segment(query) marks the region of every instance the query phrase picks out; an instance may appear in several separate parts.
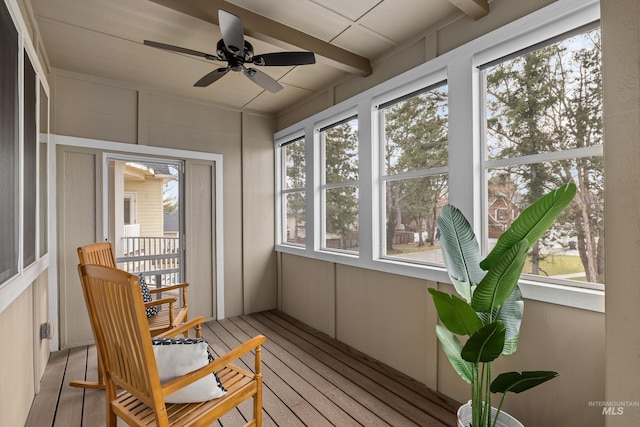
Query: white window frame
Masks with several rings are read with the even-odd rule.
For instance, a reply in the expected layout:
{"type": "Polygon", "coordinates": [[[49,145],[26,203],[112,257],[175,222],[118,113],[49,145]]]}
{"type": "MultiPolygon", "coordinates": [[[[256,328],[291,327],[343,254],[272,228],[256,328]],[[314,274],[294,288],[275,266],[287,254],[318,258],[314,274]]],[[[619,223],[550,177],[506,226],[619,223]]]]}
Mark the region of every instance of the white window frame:
{"type": "MultiPolygon", "coordinates": [[[[306,197],[306,188],[299,188],[297,187],[287,188],[286,183],[287,176],[286,169],[286,152],[282,149],[290,144],[303,140],[306,148],[309,144],[303,133],[298,132],[283,139],[278,145],[278,155],[276,161],[277,168],[282,172],[277,175],[276,186],[277,191],[281,196],[276,207],[276,218],[278,218],[276,226],[276,234],[281,243],[298,247],[304,246],[303,245],[290,242],[287,241],[286,234],[288,226],[288,219],[286,209],[286,196],[293,193],[304,192],[306,197]]],[[[305,168],[305,187],[307,182],[307,171],[305,168]]],[[[307,230],[305,230],[305,242],[306,240],[306,234],[307,230]]],[[[307,159],[305,159],[305,167],[307,163],[307,159]]]]}
{"type": "MultiPolygon", "coordinates": [[[[45,72],[29,34],[28,28],[20,12],[20,8],[16,0],[5,0],[4,3],[15,26],[18,34],[16,42],[18,46],[18,129],[17,178],[18,205],[16,212],[16,221],[18,236],[18,244],[17,273],[0,284],[0,314],[6,309],[37,279],[50,267],[52,236],[53,215],[50,208],[51,198],[51,149],[48,132],[45,136],[40,134],[40,87],[47,93],[47,113],[49,110],[50,90],[45,72]],[[23,266],[23,231],[24,223],[23,219],[24,187],[23,179],[24,165],[24,111],[25,105],[24,94],[24,57],[25,53],[29,56],[36,73],[36,146],[36,208],[35,241],[36,260],[27,266],[23,266]],[[48,244],[46,252],[41,251],[40,243],[41,235],[41,216],[46,215],[48,244]],[[47,161],[48,179],[41,182],[40,160],[42,155],[47,161]],[[40,191],[47,191],[46,200],[40,201],[40,191]],[[42,188],[42,184],[48,185],[47,189],[42,188]],[[45,148],[40,144],[45,143],[45,148]]],[[[50,268],[49,274],[50,278],[52,273],[50,268]]]]}
{"type": "MultiPolygon", "coordinates": [[[[482,145],[483,131],[479,66],[549,39],[600,19],[600,0],[560,0],[506,25],[310,117],[275,134],[276,160],[280,151],[276,147],[294,133],[306,135],[307,173],[306,191],[307,211],[307,240],[304,247],[295,247],[282,242],[280,232],[276,244],[276,251],[352,266],[435,281],[450,283],[444,267],[416,265],[380,257],[381,224],[381,181],[379,132],[376,105],[446,79],[448,88],[449,124],[449,201],[463,212],[478,235],[483,230],[486,204],[482,145]],[[319,250],[319,214],[320,192],[321,172],[318,167],[319,145],[314,136],[314,130],[348,111],[356,111],[358,116],[359,142],[360,249],[358,257],[338,253],[319,250]]],[[[554,284],[522,279],[519,284],[525,298],[600,312],[604,312],[604,287],[589,289],[563,284],[554,284]]],[[[282,172],[282,164],[276,161],[278,177],[282,172]]],[[[276,199],[281,196],[281,188],[276,187],[276,199]]]]}
{"type": "MultiPolygon", "coordinates": [[[[385,127],[380,118],[382,114],[380,107],[381,104],[394,101],[401,98],[405,95],[420,91],[421,93],[425,93],[431,90],[447,87],[447,95],[448,93],[448,83],[446,79],[426,85],[418,89],[407,92],[407,87],[403,86],[401,94],[384,102],[380,102],[381,98],[375,100],[376,117],[378,129],[374,139],[377,143],[378,167],[376,175],[379,177],[378,200],[379,210],[378,233],[377,246],[374,252],[378,258],[390,261],[395,261],[412,264],[434,265],[431,263],[414,260],[410,260],[406,258],[390,256],[386,254],[386,191],[385,187],[387,182],[435,176],[445,174],[449,175],[449,165],[433,168],[416,170],[392,174],[387,174],[385,171],[384,157],[385,149],[385,127]]],[[[414,95],[419,96],[420,92],[414,95]]],[[[436,77],[432,75],[430,79],[436,77]]]]}
{"type": "MultiPolygon", "coordinates": [[[[326,247],[326,231],[327,227],[326,214],[326,191],[332,189],[353,187],[356,188],[359,195],[360,185],[360,138],[358,134],[358,157],[357,161],[358,167],[358,180],[340,181],[326,183],[326,175],[324,172],[326,168],[326,141],[324,137],[324,129],[327,129],[339,126],[343,122],[350,122],[354,117],[357,122],[359,117],[351,110],[351,114],[344,114],[345,117],[333,118],[321,126],[316,126],[314,130],[314,146],[318,146],[319,152],[317,158],[320,165],[317,165],[320,176],[319,186],[320,188],[320,209],[314,210],[318,212],[319,216],[316,223],[320,225],[319,230],[319,235],[317,240],[318,246],[318,250],[337,253],[344,255],[344,256],[359,257],[359,252],[329,248],[326,247]]],[[[359,221],[360,215],[358,215],[358,231],[360,227],[359,221]]]]}

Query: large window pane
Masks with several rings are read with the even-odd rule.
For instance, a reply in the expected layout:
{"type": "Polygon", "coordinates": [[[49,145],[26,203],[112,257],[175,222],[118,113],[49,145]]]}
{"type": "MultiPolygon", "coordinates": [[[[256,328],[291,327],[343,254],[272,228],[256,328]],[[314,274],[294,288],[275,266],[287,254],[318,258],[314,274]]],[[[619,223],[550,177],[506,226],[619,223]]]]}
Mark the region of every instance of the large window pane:
{"type": "Polygon", "coordinates": [[[390,257],[403,258],[409,260],[436,263],[443,263],[439,244],[436,238],[436,220],[442,208],[448,200],[446,189],[447,183],[447,175],[441,175],[390,181],[386,182],[386,204],[387,208],[386,230],[386,255],[390,257]]]}
{"type": "Polygon", "coordinates": [[[353,186],[346,186],[335,188],[327,189],[324,194],[325,206],[325,231],[324,248],[329,249],[337,249],[358,252],[359,248],[358,223],[358,200],[357,187],[353,186]]]}
{"type": "Polygon", "coordinates": [[[323,155],[324,177],[322,199],[324,215],[323,219],[324,231],[323,248],[359,252],[359,244],[358,228],[359,202],[357,181],[359,177],[358,154],[358,122],[354,117],[320,130],[323,155]]]}
{"type": "Polygon", "coordinates": [[[354,119],[349,121],[321,131],[324,150],[324,169],[325,183],[335,183],[358,180],[358,144],[357,121],[354,119]]]}
{"type": "Polygon", "coordinates": [[[600,33],[599,28],[542,48],[500,63],[485,70],[486,83],[487,159],[500,159],[593,146],[602,144],[602,87],[600,33]]]}
{"type": "Polygon", "coordinates": [[[385,137],[384,141],[385,149],[385,175],[392,175],[404,172],[417,171],[446,166],[448,162],[448,107],[447,86],[442,86],[426,91],[408,99],[400,101],[380,109],[384,124],[385,137]]]}
{"type": "Polygon", "coordinates": [[[40,207],[39,212],[40,238],[39,255],[42,256],[48,252],[48,131],[49,118],[48,115],[49,108],[48,101],[48,97],[42,86],[40,86],[39,109],[40,113],[39,128],[40,132],[39,147],[39,199],[40,207]]]}
{"type": "Polygon", "coordinates": [[[384,255],[388,257],[401,258],[410,261],[419,261],[441,263],[440,249],[436,237],[436,221],[441,209],[448,202],[448,174],[442,172],[448,165],[448,106],[447,85],[440,84],[380,107],[380,119],[384,129],[384,164],[385,224],[384,255]]]}
{"type": "Polygon", "coordinates": [[[281,227],[282,231],[281,242],[290,244],[304,246],[306,242],[306,193],[305,189],[306,181],[306,167],[305,138],[299,138],[294,140],[286,142],[280,146],[283,171],[284,173],[282,185],[283,189],[282,200],[282,208],[281,227]]]}
{"type": "Polygon", "coordinates": [[[286,189],[302,189],[305,187],[306,177],[305,139],[299,139],[282,146],[284,162],[284,170],[285,174],[284,187],[286,189]]]}
{"type": "Polygon", "coordinates": [[[284,228],[286,234],[283,239],[284,242],[294,244],[304,245],[306,236],[306,208],[305,193],[301,191],[297,191],[284,194],[284,208],[286,223],[284,228]]]}
{"type": "Polygon", "coordinates": [[[23,266],[27,266],[36,261],[36,230],[37,214],[36,210],[37,190],[36,174],[37,166],[37,130],[36,126],[37,108],[37,90],[36,73],[25,50],[24,55],[24,100],[23,141],[23,183],[24,187],[23,196],[24,200],[23,209],[23,266]]]}
{"type": "Polygon", "coordinates": [[[0,5],[0,52],[2,52],[2,61],[0,61],[0,207],[0,269],[0,284],[6,281],[18,272],[18,154],[18,33],[3,1],[0,5]]]}
{"type": "Polygon", "coordinates": [[[551,231],[534,246],[525,272],[541,276],[599,283],[604,283],[604,186],[604,172],[601,148],[603,143],[602,126],[602,92],[600,36],[599,28],[532,51],[489,67],[484,71],[486,82],[486,152],[488,181],[487,206],[487,221],[489,233],[489,246],[524,208],[550,190],[568,182],[576,183],[578,194],[551,231]],[[550,153],[559,161],[545,161],[544,156],[550,153]]]}

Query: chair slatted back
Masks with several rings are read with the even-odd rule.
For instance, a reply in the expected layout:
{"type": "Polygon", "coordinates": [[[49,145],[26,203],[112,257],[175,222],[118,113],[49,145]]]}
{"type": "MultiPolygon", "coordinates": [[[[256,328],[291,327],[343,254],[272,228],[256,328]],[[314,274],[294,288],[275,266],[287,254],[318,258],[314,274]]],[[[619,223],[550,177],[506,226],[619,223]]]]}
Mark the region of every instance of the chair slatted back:
{"type": "Polygon", "coordinates": [[[117,268],[115,257],[112,246],[110,242],[97,242],[77,248],[80,264],[91,264],[107,266],[117,268]]]}
{"type": "Polygon", "coordinates": [[[160,383],[153,351],[138,277],[118,269],[97,265],[82,264],[78,267],[83,290],[88,305],[91,321],[100,355],[110,379],[118,386],[128,391],[150,407],[155,407],[163,401],[161,396],[154,396],[154,390],[160,390],[160,383]]]}

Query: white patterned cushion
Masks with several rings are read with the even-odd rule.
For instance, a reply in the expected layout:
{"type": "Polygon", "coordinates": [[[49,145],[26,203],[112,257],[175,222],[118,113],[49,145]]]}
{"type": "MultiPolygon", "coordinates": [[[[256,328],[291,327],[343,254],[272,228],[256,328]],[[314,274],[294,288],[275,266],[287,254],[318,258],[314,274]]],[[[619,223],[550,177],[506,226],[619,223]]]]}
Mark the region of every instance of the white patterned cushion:
{"type": "MultiPolygon", "coordinates": [[[[153,338],[152,342],[160,379],[162,383],[183,375],[202,367],[214,360],[209,350],[207,342],[201,338],[153,338]]],[[[166,396],[165,403],[189,403],[202,402],[223,396],[226,392],[215,371],[212,375],[208,375],[184,388],[166,396]]]]}

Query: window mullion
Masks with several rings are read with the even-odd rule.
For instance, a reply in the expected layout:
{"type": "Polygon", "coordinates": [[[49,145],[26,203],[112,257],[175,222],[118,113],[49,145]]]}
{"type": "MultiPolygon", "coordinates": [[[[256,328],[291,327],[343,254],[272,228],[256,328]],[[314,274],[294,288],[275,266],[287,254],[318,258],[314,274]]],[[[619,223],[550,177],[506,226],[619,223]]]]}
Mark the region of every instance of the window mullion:
{"type": "Polygon", "coordinates": [[[481,183],[481,162],[479,146],[479,102],[478,98],[479,72],[473,66],[473,58],[469,56],[463,56],[451,61],[448,68],[449,106],[449,202],[462,211],[476,231],[481,223],[480,207],[481,183]]]}

